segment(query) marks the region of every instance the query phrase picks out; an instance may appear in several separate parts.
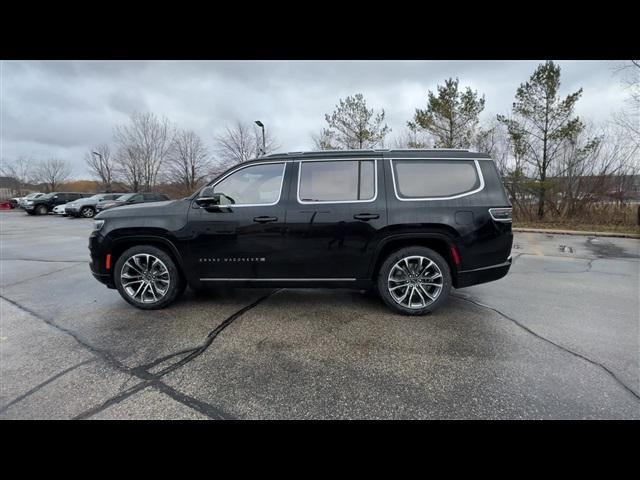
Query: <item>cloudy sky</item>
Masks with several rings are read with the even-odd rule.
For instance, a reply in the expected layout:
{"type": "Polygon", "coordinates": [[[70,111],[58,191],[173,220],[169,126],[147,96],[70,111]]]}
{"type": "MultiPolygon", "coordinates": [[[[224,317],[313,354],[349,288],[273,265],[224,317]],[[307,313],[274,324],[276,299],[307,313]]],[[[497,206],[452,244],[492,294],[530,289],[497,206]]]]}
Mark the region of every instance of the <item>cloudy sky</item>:
{"type": "MultiPolygon", "coordinates": [[[[0,65],[0,156],[7,160],[24,154],[38,160],[55,157],[70,161],[77,178],[88,177],[83,158],[92,145],[111,142],[113,125],[126,122],[129,114],[136,111],[147,111],[166,116],[181,127],[196,130],[208,144],[212,144],[214,135],[235,119],[250,122],[260,119],[277,138],[284,151],[306,150],[312,147],[311,135],[317,133],[324,124],[324,114],[332,111],[339,98],[359,92],[363,93],[370,108],[385,108],[388,125],[393,129],[390,139],[401,133],[416,107],[424,107],[427,92],[448,77],[459,77],[462,87],[469,86],[486,96],[486,106],[481,118],[485,120],[509,111],[517,85],[526,80],[540,62],[534,61],[172,61],[77,61],[3,61],[0,65]]],[[[626,93],[613,68],[621,62],[605,61],[559,61],[562,71],[561,94],[567,94],[582,86],[584,93],[576,108],[580,116],[602,123],[623,106],[626,93]]]]}

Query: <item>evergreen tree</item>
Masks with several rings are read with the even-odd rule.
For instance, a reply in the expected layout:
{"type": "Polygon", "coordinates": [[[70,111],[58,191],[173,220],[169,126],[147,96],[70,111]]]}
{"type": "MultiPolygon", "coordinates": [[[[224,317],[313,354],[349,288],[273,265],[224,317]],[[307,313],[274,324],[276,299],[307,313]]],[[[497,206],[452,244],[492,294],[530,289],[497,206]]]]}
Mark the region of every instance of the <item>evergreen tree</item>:
{"type": "Polygon", "coordinates": [[[538,217],[543,219],[545,212],[545,195],[550,186],[548,175],[553,165],[561,156],[564,146],[573,139],[585,128],[579,118],[573,116],[574,107],[582,93],[582,89],[570,94],[563,99],[559,97],[560,79],[560,67],[550,60],[538,66],[528,81],[520,85],[516,93],[516,100],[513,106],[511,119],[501,115],[497,116],[498,120],[505,125],[512,140],[527,163],[533,165],[535,172],[535,189],[538,199],[538,217]]]}
{"type": "Polygon", "coordinates": [[[459,79],[446,79],[444,86],[437,85],[437,95],[430,91],[428,93],[427,109],[416,109],[413,121],[407,122],[410,129],[420,128],[433,136],[436,148],[469,148],[474,141],[480,113],[484,110],[485,101],[484,96],[480,97],[468,87],[463,92],[459,88],[459,79]]]}

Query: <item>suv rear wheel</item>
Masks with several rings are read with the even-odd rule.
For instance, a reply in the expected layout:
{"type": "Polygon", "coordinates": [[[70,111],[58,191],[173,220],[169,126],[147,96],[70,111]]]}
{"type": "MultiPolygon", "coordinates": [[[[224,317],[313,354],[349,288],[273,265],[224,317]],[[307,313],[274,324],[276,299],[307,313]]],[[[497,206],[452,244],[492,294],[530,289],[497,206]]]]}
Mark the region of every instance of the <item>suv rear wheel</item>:
{"type": "Polygon", "coordinates": [[[380,269],[377,281],[378,290],[383,301],[396,312],[407,315],[422,315],[432,312],[447,300],[451,287],[451,276],[450,269],[446,261],[440,254],[426,247],[417,246],[403,248],[389,255],[383,263],[380,269]]]}
{"type": "Polygon", "coordinates": [[[164,251],[156,247],[148,245],[140,245],[128,249],[119,257],[115,265],[114,276],[115,285],[122,297],[129,303],[141,309],[149,310],[163,308],[173,302],[184,290],[183,280],[173,259],[164,251]]]}
{"type": "Polygon", "coordinates": [[[93,207],[87,206],[88,207],[83,207],[80,212],[80,215],[85,218],[93,218],[95,215],[95,211],[93,207]]]}

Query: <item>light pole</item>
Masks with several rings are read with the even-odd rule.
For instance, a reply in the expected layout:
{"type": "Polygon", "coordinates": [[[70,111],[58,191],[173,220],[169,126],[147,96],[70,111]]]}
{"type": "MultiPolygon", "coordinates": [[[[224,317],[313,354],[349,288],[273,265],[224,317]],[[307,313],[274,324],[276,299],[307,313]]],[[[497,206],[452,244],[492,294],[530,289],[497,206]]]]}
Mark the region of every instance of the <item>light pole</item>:
{"type": "Polygon", "coordinates": [[[266,153],[265,136],[265,131],[264,124],[259,120],[258,120],[254,122],[257,125],[262,129],[262,141],[263,145],[262,150],[262,155],[263,157],[266,153]]]}

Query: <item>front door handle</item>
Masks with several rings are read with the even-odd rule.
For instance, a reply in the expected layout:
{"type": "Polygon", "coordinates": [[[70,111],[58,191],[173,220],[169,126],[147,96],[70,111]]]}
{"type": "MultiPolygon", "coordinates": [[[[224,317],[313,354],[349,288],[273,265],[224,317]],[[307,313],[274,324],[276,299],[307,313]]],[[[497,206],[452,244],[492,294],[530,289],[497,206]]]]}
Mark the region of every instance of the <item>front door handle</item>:
{"type": "Polygon", "coordinates": [[[366,221],[374,219],[379,219],[380,215],[378,214],[360,213],[362,214],[355,214],[353,218],[358,220],[362,220],[366,221]]]}
{"type": "Polygon", "coordinates": [[[265,223],[276,222],[278,219],[278,217],[270,216],[259,216],[253,218],[254,222],[261,223],[265,223]]]}

